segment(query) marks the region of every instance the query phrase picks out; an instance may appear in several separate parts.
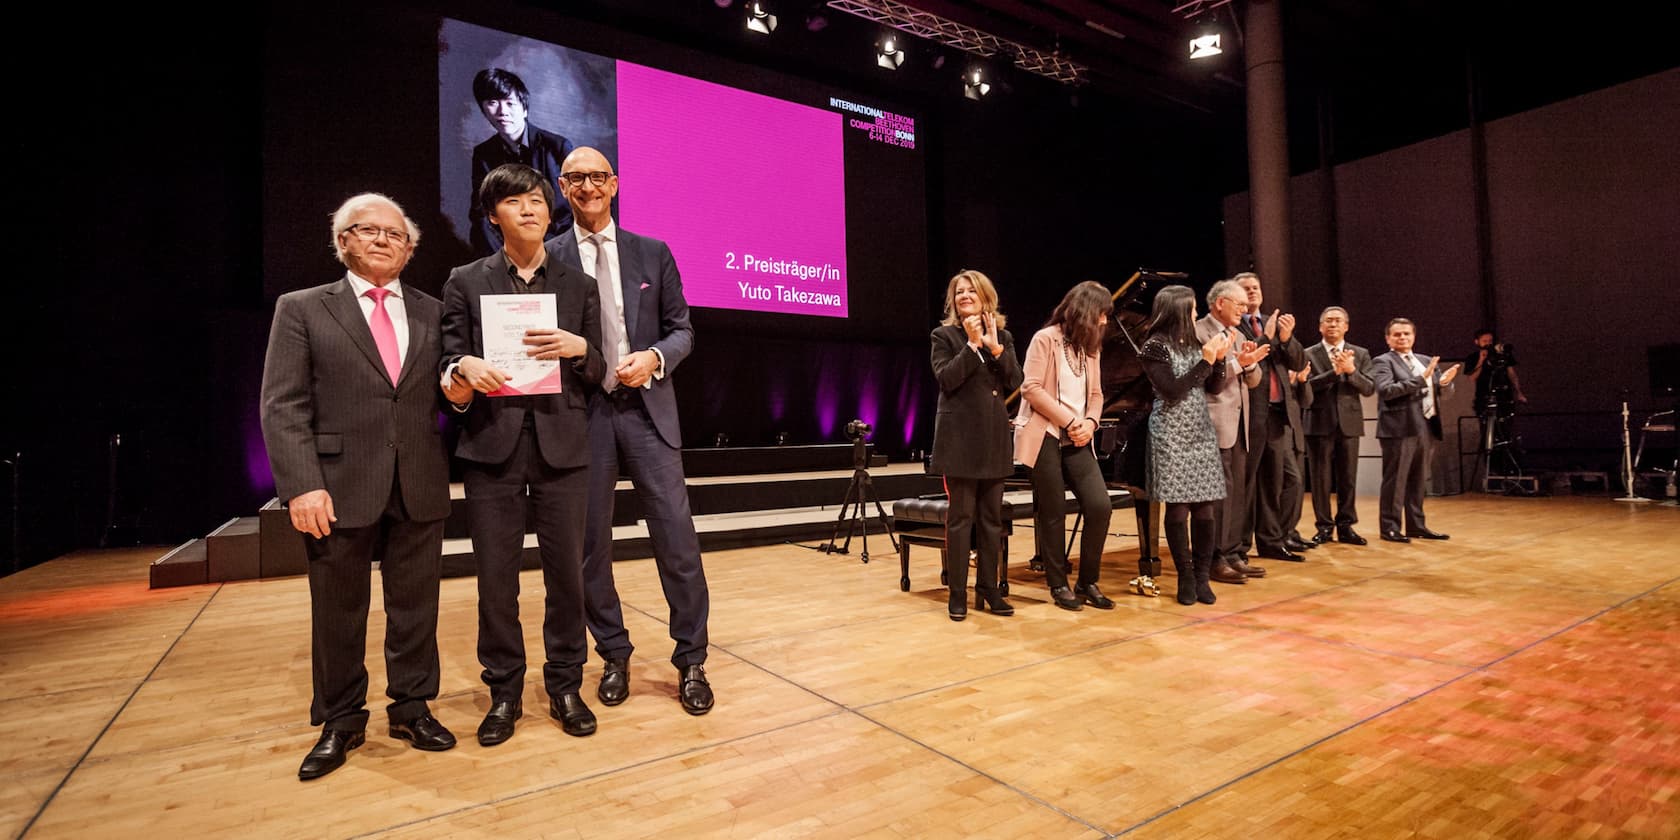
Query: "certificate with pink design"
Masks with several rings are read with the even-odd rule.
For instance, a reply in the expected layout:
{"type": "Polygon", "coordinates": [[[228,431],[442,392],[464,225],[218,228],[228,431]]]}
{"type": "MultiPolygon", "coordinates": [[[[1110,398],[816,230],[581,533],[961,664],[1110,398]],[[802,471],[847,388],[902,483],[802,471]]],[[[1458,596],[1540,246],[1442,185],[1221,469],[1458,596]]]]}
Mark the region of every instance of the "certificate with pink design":
{"type": "Polygon", "coordinates": [[[540,360],[529,357],[523,340],[528,330],[558,328],[554,296],[547,294],[502,294],[480,296],[483,345],[483,357],[489,365],[509,375],[511,379],[499,389],[488,394],[493,397],[538,394],[556,394],[561,392],[561,375],[558,360],[540,360]]]}

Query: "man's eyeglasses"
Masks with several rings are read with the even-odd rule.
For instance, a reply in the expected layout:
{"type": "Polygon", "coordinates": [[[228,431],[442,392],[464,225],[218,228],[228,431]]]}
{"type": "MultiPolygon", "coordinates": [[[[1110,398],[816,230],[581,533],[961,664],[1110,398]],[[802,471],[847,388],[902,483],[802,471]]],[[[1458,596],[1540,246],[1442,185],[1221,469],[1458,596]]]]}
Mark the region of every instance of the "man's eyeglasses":
{"type": "Polygon", "coordinates": [[[408,243],[409,236],[405,231],[366,224],[355,224],[346,229],[361,240],[370,242],[375,240],[382,234],[392,243],[400,245],[408,243]]]}
{"type": "Polygon", "coordinates": [[[590,172],[567,172],[560,175],[561,180],[573,187],[581,186],[585,180],[598,187],[604,186],[610,178],[614,177],[614,173],[603,171],[592,171],[590,172]]]}

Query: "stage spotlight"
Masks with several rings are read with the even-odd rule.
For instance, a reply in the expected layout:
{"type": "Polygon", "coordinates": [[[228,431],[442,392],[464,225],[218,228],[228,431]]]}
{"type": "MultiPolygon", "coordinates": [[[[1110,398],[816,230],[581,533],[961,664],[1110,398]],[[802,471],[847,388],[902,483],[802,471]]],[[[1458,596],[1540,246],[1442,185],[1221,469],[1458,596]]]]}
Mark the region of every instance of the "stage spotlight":
{"type": "Polygon", "coordinates": [[[985,81],[983,71],[977,67],[966,72],[963,80],[964,90],[964,96],[972,100],[979,100],[990,92],[991,85],[985,81]]]}
{"type": "Polygon", "coordinates": [[[1189,58],[1194,60],[1208,58],[1222,54],[1221,41],[1222,33],[1217,21],[1217,13],[1208,13],[1200,20],[1189,42],[1189,58]]]}
{"type": "Polygon", "coordinates": [[[747,5],[747,11],[746,28],[751,31],[767,35],[775,30],[777,23],[777,17],[769,12],[765,4],[761,2],[752,2],[747,5]]]}
{"type": "Polygon", "coordinates": [[[714,0],[714,4],[719,8],[726,9],[733,5],[733,0],[714,0]]]}
{"type": "Polygon", "coordinates": [[[905,54],[894,36],[886,36],[877,46],[877,63],[878,67],[889,70],[894,70],[901,66],[905,58],[905,54]]]}

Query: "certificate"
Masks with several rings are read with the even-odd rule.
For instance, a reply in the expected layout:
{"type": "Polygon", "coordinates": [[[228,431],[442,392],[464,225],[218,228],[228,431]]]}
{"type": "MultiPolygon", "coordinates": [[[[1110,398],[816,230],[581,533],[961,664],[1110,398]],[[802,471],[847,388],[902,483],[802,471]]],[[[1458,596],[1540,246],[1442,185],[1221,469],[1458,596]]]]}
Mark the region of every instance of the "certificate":
{"type": "Polygon", "coordinates": [[[494,397],[535,394],[556,394],[561,392],[560,360],[539,360],[527,356],[528,346],[522,343],[528,329],[557,329],[555,297],[550,294],[502,294],[480,296],[484,359],[491,366],[509,375],[511,379],[500,388],[486,395],[494,397]]]}

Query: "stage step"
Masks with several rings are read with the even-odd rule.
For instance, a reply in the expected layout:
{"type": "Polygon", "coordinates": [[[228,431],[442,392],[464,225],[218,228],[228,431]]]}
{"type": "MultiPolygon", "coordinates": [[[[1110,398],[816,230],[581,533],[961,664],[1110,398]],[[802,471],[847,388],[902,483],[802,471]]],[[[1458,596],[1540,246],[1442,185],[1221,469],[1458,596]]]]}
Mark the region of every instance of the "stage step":
{"type": "Polygon", "coordinates": [[[254,579],[261,576],[260,565],[261,542],[259,529],[261,516],[249,516],[231,519],[206,537],[207,551],[207,580],[211,582],[254,579]]]}
{"type": "Polygon", "coordinates": [[[184,543],[152,563],[149,569],[150,588],[154,589],[207,583],[208,548],[205,539],[194,539],[184,543]]]}

